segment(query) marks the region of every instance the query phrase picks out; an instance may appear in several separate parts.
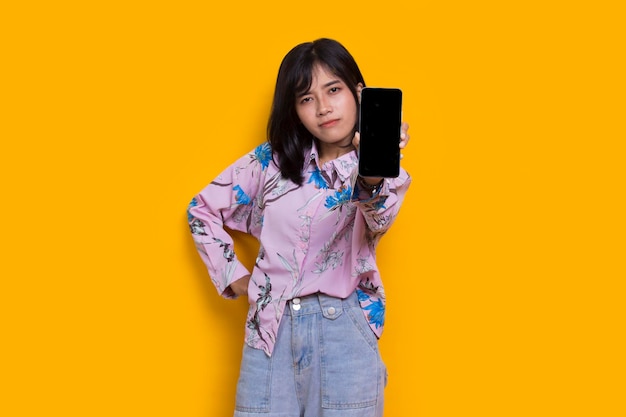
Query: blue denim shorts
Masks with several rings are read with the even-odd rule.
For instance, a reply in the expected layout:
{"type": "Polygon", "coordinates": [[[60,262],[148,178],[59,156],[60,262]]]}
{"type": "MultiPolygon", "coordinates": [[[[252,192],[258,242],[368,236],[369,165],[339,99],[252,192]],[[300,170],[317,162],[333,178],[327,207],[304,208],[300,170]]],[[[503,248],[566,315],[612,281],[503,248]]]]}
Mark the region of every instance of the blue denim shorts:
{"type": "Polygon", "coordinates": [[[380,357],[377,338],[370,328],[360,307],[356,293],[344,299],[318,294],[289,300],[281,321],[274,350],[270,358],[261,350],[244,346],[241,366],[237,389],[235,417],[381,417],[383,413],[383,401],[387,375],[385,366],[380,357]]]}

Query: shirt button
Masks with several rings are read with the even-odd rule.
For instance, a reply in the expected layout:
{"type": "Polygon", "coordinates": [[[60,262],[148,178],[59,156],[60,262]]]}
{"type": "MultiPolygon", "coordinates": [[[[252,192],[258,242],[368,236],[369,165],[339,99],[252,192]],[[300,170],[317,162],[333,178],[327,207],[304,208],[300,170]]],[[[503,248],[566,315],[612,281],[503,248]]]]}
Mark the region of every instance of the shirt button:
{"type": "Polygon", "coordinates": [[[327,311],[328,314],[332,316],[333,315],[336,313],[336,309],[333,307],[329,307],[327,311]]]}

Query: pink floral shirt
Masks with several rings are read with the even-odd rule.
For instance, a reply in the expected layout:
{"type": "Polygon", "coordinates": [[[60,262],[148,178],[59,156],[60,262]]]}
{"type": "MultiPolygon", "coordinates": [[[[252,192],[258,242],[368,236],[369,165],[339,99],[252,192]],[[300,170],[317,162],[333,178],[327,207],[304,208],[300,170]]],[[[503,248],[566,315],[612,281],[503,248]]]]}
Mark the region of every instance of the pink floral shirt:
{"type": "Polygon", "coordinates": [[[386,179],[381,187],[372,194],[360,188],[357,181],[357,155],[354,150],[320,167],[315,145],[306,159],[303,185],[299,186],[281,176],[279,169],[273,161],[270,144],[264,143],[231,165],[193,199],[188,207],[188,219],[193,239],[215,287],[224,298],[236,298],[228,285],[251,273],[239,261],[233,249],[233,241],[226,228],[251,234],[261,243],[248,288],[249,310],[246,323],[246,341],[250,346],[260,349],[271,355],[287,300],[319,292],[344,299],[356,290],[363,311],[373,331],[379,338],[383,330],[385,314],[385,294],[376,263],[375,249],[380,239],[394,221],[410,183],[410,175],[402,168],[398,178],[386,179]]]}

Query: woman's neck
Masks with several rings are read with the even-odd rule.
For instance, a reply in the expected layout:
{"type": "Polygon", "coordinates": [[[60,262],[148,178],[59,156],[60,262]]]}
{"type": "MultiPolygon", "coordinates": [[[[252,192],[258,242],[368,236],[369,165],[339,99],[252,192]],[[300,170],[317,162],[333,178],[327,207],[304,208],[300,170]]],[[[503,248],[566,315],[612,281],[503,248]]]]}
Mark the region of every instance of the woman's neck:
{"type": "Polygon", "coordinates": [[[326,163],[336,159],[354,150],[354,148],[351,144],[347,146],[342,146],[331,144],[318,143],[319,149],[318,148],[320,166],[322,166],[326,163]]]}

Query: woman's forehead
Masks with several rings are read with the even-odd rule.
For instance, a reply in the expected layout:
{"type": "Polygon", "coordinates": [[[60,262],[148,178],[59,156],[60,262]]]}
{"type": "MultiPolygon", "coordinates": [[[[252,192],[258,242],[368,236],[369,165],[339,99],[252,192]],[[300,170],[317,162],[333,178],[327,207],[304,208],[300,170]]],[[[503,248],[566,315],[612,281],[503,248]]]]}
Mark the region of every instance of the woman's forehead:
{"type": "Polygon", "coordinates": [[[325,64],[319,62],[315,62],[308,71],[298,82],[296,86],[297,93],[303,93],[318,85],[320,83],[325,84],[332,80],[337,80],[344,84],[346,82],[340,77],[325,64]]]}

